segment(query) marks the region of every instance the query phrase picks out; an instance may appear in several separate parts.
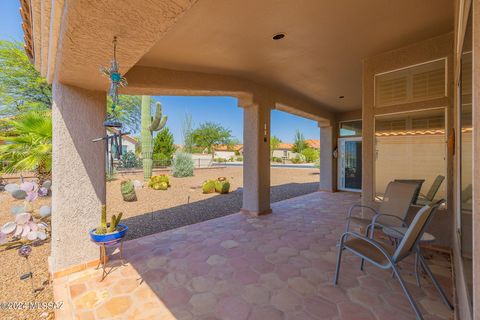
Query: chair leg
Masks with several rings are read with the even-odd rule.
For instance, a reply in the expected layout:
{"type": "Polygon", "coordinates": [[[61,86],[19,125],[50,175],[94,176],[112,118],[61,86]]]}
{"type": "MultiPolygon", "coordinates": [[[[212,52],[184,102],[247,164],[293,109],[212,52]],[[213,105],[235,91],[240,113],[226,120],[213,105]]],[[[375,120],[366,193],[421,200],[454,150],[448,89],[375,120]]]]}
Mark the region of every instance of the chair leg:
{"type": "Polygon", "coordinates": [[[419,271],[419,262],[418,260],[419,252],[416,252],[415,255],[414,270],[416,281],[418,287],[421,287],[419,272],[422,270],[419,271]]]}
{"type": "Polygon", "coordinates": [[[441,286],[440,285],[437,281],[421,254],[418,255],[420,263],[425,271],[431,279],[434,285],[442,298],[443,302],[452,310],[454,309],[453,305],[451,304],[441,286]]]}
{"type": "Polygon", "coordinates": [[[336,269],[334,279],[334,286],[337,285],[340,271],[341,260],[343,249],[343,238],[340,244],[338,253],[337,258],[336,269]]]}
{"type": "Polygon", "coordinates": [[[409,302],[414,310],[415,313],[418,320],[423,320],[423,317],[419,309],[412,296],[408,290],[403,279],[400,274],[396,266],[392,264],[392,268],[395,275],[400,283],[401,286],[409,302]]]}

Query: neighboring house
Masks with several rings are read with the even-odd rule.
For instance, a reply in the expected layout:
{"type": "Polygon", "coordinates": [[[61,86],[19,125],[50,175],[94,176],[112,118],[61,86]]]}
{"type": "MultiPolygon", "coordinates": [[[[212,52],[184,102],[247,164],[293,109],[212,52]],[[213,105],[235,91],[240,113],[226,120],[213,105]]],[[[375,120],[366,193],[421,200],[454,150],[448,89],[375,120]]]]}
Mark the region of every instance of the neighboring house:
{"type": "Polygon", "coordinates": [[[214,158],[219,158],[228,159],[237,157],[238,155],[241,156],[243,155],[243,147],[242,143],[237,145],[232,145],[234,146],[226,145],[220,145],[214,146],[213,151],[214,149],[214,158]]]}
{"type": "Polygon", "coordinates": [[[311,148],[320,150],[318,149],[320,149],[320,140],[311,139],[307,139],[306,141],[305,139],[305,143],[311,148]]]}
{"type": "Polygon", "coordinates": [[[292,151],[293,145],[294,144],[280,142],[278,145],[272,152],[272,157],[286,159],[291,159],[293,158],[298,154],[292,151]]]}
{"type": "MultiPolygon", "coordinates": [[[[135,147],[138,142],[136,139],[128,135],[123,135],[122,138],[122,154],[124,154],[130,151],[134,153],[135,153],[135,147]]],[[[117,129],[113,128],[107,128],[107,133],[109,136],[119,132],[117,129]]]]}

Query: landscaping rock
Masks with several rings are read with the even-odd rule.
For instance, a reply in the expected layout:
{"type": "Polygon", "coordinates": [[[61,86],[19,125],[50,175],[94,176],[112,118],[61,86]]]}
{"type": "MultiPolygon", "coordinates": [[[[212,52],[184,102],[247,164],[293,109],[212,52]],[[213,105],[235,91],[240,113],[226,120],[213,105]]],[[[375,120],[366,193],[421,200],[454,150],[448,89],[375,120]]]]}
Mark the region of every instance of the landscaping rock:
{"type": "Polygon", "coordinates": [[[51,215],[51,207],[44,205],[45,206],[41,206],[39,210],[40,216],[44,218],[47,217],[51,215]]]}
{"type": "Polygon", "coordinates": [[[18,189],[13,191],[12,190],[11,194],[14,198],[18,200],[22,200],[26,198],[27,197],[27,193],[23,190],[18,189]]]}

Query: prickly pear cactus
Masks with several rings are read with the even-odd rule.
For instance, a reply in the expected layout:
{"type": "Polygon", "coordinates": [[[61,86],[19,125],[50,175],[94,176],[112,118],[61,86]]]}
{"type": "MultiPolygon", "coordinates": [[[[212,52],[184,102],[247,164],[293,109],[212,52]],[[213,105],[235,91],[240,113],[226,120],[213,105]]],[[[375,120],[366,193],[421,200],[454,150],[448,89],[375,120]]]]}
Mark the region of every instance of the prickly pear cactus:
{"type": "Polygon", "coordinates": [[[152,168],[153,160],[152,162],[153,144],[153,132],[161,130],[165,125],[167,121],[167,116],[162,116],[162,106],[158,101],[156,104],[156,108],[155,117],[151,116],[151,96],[142,96],[141,115],[141,139],[143,162],[144,179],[147,180],[152,176],[152,168]]]}
{"type": "Polygon", "coordinates": [[[121,191],[123,198],[123,200],[129,202],[136,201],[137,199],[134,185],[132,181],[128,180],[129,181],[122,181],[121,184],[121,191]]]}

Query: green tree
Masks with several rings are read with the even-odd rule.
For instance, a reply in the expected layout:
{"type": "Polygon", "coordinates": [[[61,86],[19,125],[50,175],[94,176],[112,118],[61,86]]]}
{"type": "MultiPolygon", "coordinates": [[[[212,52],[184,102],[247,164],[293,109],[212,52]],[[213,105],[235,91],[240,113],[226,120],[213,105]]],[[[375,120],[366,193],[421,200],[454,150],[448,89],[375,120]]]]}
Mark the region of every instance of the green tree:
{"type": "MultiPolygon", "coordinates": [[[[50,84],[43,78],[30,61],[23,48],[23,44],[17,41],[13,41],[0,40],[0,115],[13,116],[33,111],[43,111],[51,109],[52,103],[52,89],[50,84]]],[[[140,116],[141,96],[136,96],[120,95],[119,100],[119,104],[114,113],[117,119],[123,123],[127,129],[135,132],[139,130],[140,116]]],[[[107,99],[107,113],[112,115],[111,106],[111,100],[109,96],[107,99]]]]}
{"type": "Polygon", "coordinates": [[[305,161],[308,163],[316,162],[319,158],[319,152],[318,150],[313,148],[307,147],[301,151],[301,154],[305,157],[305,161]]]}
{"type": "Polygon", "coordinates": [[[185,113],[185,116],[182,125],[183,150],[188,153],[192,153],[193,151],[194,143],[192,135],[193,129],[193,124],[192,115],[189,113],[185,113]]]}
{"type": "Polygon", "coordinates": [[[231,131],[223,127],[219,124],[211,122],[205,122],[192,132],[192,138],[195,145],[199,147],[207,148],[208,152],[212,154],[212,160],[214,155],[213,150],[213,145],[224,144],[228,144],[232,141],[232,136],[231,131]]]}
{"type": "Polygon", "coordinates": [[[273,153],[275,149],[277,149],[279,145],[282,141],[277,137],[275,136],[271,136],[270,141],[270,147],[271,157],[273,157],[273,153]]]}
{"type": "Polygon", "coordinates": [[[21,42],[0,40],[0,114],[12,116],[30,111],[42,111],[50,109],[52,104],[52,91],[51,87],[30,62],[24,50],[21,42]]]}
{"type": "Polygon", "coordinates": [[[293,147],[292,150],[293,151],[299,153],[301,153],[304,149],[308,147],[305,141],[303,134],[297,129],[295,134],[293,147]]]}
{"type": "Polygon", "coordinates": [[[124,129],[122,131],[138,132],[140,128],[141,108],[141,96],[121,95],[119,97],[119,102],[114,111],[111,110],[111,106],[112,102],[110,96],[107,96],[107,113],[109,116],[113,116],[124,125],[124,129]]]}
{"type": "Polygon", "coordinates": [[[51,176],[52,158],[52,122],[50,112],[29,111],[28,113],[9,119],[1,121],[10,129],[0,132],[0,142],[4,142],[5,144],[0,145],[0,161],[4,161],[5,165],[2,171],[6,173],[11,173],[17,171],[36,171],[38,178],[42,181],[51,176]]]}
{"type": "Polygon", "coordinates": [[[167,127],[158,132],[154,139],[154,143],[153,152],[154,155],[163,155],[167,159],[171,159],[176,150],[174,143],[174,139],[173,135],[167,127]]]}

